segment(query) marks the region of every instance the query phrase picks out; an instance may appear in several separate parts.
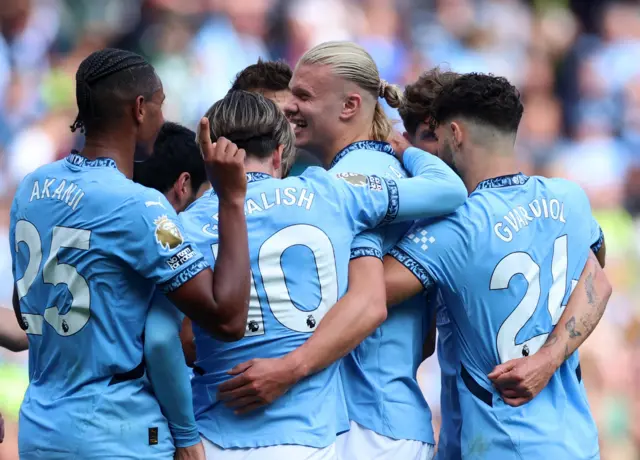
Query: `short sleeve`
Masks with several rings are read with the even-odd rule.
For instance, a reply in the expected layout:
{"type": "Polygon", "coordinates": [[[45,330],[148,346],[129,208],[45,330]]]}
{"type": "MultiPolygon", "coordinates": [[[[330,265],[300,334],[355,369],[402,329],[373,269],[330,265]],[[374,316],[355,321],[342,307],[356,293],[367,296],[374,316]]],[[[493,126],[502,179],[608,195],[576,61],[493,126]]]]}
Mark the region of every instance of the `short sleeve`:
{"type": "Polygon", "coordinates": [[[450,271],[456,267],[464,267],[467,250],[463,232],[459,231],[460,226],[453,222],[451,217],[438,220],[429,220],[416,223],[394,248],[390,249],[389,254],[408,269],[422,284],[426,293],[430,294],[436,287],[441,287],[452,282],[456,275],[450,271]]]}
{"type": "Polygon", "coordinates": [[[350,258],[351,260],[362,257],[376,257],[382,260],[383,256],[383,246],[384,236],[381,230],[371,230],[358,234],[353,241],[351,247],[351,253],[350,258]]]}
{"type": "Polygon", "coordinates": [[[394,221],[397,216],[399,208],[398,189],[396,182],[389,179],[384,179],[377,176],[369,176],[357,173],[344,172],[336,174],[335,186],[339,192],[339,200],[344,212],[349,216],[352,222],[354,233],[359,233],[382,224],[388,224],[394,221]]]}
{"type": "Polygon", "coordinates": [[[599,224],[596,219],[592,215],[591,222],[591,234],[590,238],[591,246],[592,251],[596,254],[600,251],[604,243],[604,234],[599,224]]]}
{"type": "Polygon", "coordinates": [[[16,247],[15,245],[16,241],[15,237],[15,233],[17,218],[17,205],[18,195],[17,193],[11,205],[10,214],[9,237],[10,252],[12,259],[12,268],[13,276],[14,280],[17,279],[16,274],[16,247]]]}
{"type": "Polygon", "coordinates": [[[122,222],[126,236],[118,249],[125,262],[144,277],[154,282],[163,293],[171,293],[209,266],[195,245],[185,239],[184,232],[175,212],[164,196],[157,192],[148,189],[143,193],[129,200],[124,207],[125,217],[122,222]]]}

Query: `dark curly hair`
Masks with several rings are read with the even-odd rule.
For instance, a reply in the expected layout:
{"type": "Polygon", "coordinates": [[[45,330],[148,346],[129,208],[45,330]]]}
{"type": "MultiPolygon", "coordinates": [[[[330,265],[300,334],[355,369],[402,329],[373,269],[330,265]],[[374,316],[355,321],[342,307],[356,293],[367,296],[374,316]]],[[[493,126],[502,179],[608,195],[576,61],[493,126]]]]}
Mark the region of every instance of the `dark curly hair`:
{"type": "Polygon", "coordinates": [[[516,133],[523,113],[523,105],[520,99],[520,92],[505,77],[497,77],[490,74],[470,73],[461,75],[442,88],[432,105],[430,121],[433,128],[456,117],[463,117],[492,127],[505,133],[516,133]]]}
{"type": "Polygon", "coordinates": [[[264,61],[260,58],[257,63],[249,66],[237,74],[232,86],[231,91],[236,91],[238,90],[260,92],[265,91],[280,91],[289,89],[289,83],[292,77],[292,70],[286,62],[280,61],[264,61]]]}
{"type": "Polygon", "coordinates": [[[398,110],[406,130],[411,136],[415,136],[417,130],[420,123],[425,122],[431,114],[432,109],[432,105],[437,95],[444,86],[449,84],[461,74],[450,71],[443,71],[436,67],[421,74],[416,82],[407,85],[404,92],[404,102],[398,110]]]}

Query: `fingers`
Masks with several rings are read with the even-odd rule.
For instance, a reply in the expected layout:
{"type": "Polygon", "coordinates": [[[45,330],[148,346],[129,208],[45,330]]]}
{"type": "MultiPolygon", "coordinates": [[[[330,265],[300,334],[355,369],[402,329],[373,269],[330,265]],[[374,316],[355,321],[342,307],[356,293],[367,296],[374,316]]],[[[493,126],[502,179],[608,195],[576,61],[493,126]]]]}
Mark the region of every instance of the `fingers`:
{"type": "Polygon", "coordinates": [[[202,117],[200,121],[199,126],[198,141],[203,155],[206,159],[207,154],[211,154],[210,150],[212,146],[211,135],[210,137],[209,121],[206,117],[202,117]]]}
{"type": "Polygon", "coordinates": [[[242,409],[234,411],[236,415],[243,415],[250,412],[262,407],[266,405],[266,403],[258,402],[257,403],[251,404],[242,409]]]}
{"type": "Polygon", "coordinates": [[[525,404],[530,401],[530,398],[527,398],[518,397],[514,398],[503,398],[504,402],[509,405],[513,407],[519,407],[525,404]]]}
{"type": "Polygon", "coordinates": [[[218,393],[218,400],[223,401],[228,401],[245,397],[250,396],[256,396],[259,392],[250,384],[228,391],[218,393]]]}
{"type": "Polygon", "coordinates": [[[221,384],[218,388],[218,394],[226,393],[241,387],[251,382],[250,380],[245,374],[241,374],[221,384]]]}
{"type": "Polygon", "coordinates": [[[228,370],[228,374],[233,375],[241,374],[251,367],[254,363],[254,361],[253,360],[249,360],[236,366],[229,371],[228,370]]]}
{"type": "Polygon", "coordinates": [[[494,380],[501,375],[511,370],[515,367],[515,363],[513,361],[509,361],[507,362],[499,365],[494,368],[490,374],[487,375],[490,380],[494,380]]]}
{"type": "Polygon", "coordinates": [[[245,407],[256,403],[260,403],[265,402],[257,396],[247,396],[228,401],[225,404],[228,408],[241,409],[245,407]]]}

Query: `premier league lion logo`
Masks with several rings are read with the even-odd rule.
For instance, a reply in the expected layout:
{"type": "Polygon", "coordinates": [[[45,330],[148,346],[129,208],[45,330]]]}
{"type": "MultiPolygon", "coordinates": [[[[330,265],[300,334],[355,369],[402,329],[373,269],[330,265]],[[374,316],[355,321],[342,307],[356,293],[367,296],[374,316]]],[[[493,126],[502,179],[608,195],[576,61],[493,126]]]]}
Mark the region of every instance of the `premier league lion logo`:
{"type": "Polygon", "coordinates": [[[153,222],[156,225],[155,236],[157,243],[166,250],[172,250],[183,244],[183,237],[175,223],[168,219],[167,215],[162,215],[153,222]]]}
{"type": "Polygon", "coordinates": [[[366,186],[368,182],[367,181],[368,177],[366,175],[355,173],[347,172],[342,173],[338,173],[336,176],[340,179],[344,180],[352,185],[362,187],[366,186]]]}

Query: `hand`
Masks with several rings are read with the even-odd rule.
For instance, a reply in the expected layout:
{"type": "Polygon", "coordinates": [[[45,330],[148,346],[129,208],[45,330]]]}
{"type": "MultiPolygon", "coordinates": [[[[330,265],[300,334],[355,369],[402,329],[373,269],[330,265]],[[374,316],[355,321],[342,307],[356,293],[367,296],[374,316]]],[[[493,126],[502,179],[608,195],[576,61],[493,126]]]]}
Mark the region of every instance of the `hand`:
{"type": "Polygon", "coordinates": [[[247,186],[244,165],[246,153],[243,149],[239,149],[234,143],[223,137],[218,138],[216,143],[212,143],[211,139],[208,118],[201,118],[198,138],[208,177],[216,193],[221,201],[244,202],[247,186]]]}
{"type": "Polygon", "coordinates": [[[218,399],[226,402],[226,406],[235,409],[236,414],[241,415],[271,403],[286,393],[299,379],[295,368],[286,358],[254,359],[241,364],[232,369],[227,373],[237,376],[219,385],[218,399]]]}
{"type": "Polygon", "coordinates": [[[541,351],[530,356],[511,360],[503,364],[496,366],[488,376],[507,404],[514,407],[518,407],[530,401],[542,391],[549,381],[557,369],[557,367],[549,356],[541,350],[541,351]]]}
{"type": "Polygon", "coordinates": [[[2,443],[4,438],[4,420],[1,413],[0,414],[0,443],[2,443]]]}
{"type": "Polygon", "coordinates": [[[176,448],[174,456],[174,460],[206,460],[204,447],[201,441],[195,445],[183,448],[176,448]]]}
{"type": "Polygon", "coordinates": [[[397,159],[402,162],[404,152],[413,145],[399,132],[394,130],[390,135],[387,141],[393,148],[397,159]]]}

